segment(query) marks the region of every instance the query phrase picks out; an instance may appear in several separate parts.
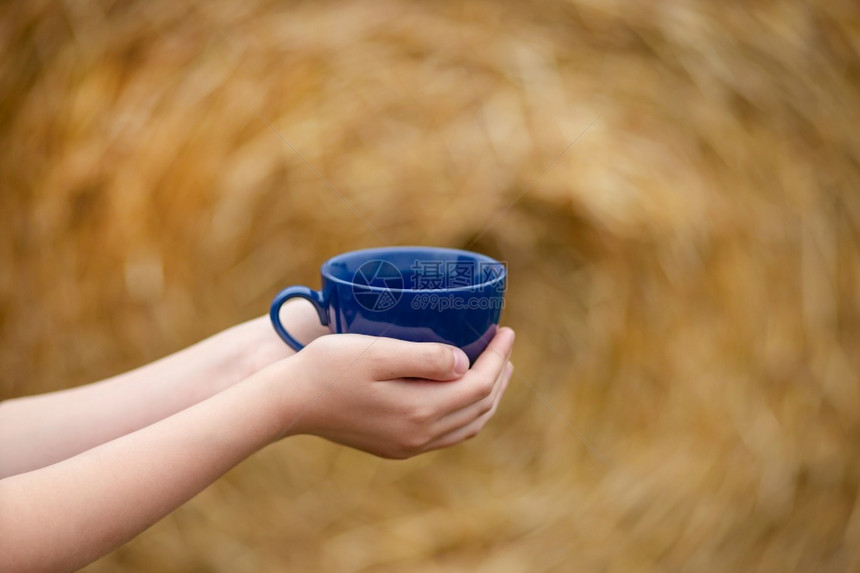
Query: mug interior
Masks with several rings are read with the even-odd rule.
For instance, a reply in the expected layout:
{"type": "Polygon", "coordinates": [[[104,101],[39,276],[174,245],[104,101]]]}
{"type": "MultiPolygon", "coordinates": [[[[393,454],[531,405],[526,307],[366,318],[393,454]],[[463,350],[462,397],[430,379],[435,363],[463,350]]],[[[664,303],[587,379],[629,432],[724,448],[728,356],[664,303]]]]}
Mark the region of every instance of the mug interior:
{"type": "Polygon", "coordinates": [[[349,252],[331,258],[322,266],[322,274],[326,279],[342,283],[358,285],[364,288],[394,291],[447,291],[472,289],[505,280],[507,270],[503,264],[482,254],[462,250],[427,247],[387,247],[349,252]]]}

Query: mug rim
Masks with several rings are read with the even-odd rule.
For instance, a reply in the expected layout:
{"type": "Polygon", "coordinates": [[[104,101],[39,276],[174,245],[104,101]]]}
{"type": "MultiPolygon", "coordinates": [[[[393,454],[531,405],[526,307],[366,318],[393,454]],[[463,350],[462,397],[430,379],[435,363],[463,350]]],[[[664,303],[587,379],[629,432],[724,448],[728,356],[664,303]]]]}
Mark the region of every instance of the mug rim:
{"type": "MultiPolygon", "coordinates": [[[[376,252],[409,251],[422,250],[464,255],[475,260],[497,264],[502,268],[501,275],[480,284],[449,288],[417,289],[383,287],[367,285],[360,285],[362,289],[406,293],[451,293],[476,290],[495,284],[507,278],[507,267],[499,261],[481,253],[459,249],[416,245],[414,246],[403,246],[381,247],[353,250],[336,255],[325,261],[321,268],[321,274],[326,280],[345,285],[353,286],[357,283],[338,278],[331,273],[331,266],[339,260],[348,256],[363,255],[371,255],[376,252]]],[[[368,259],[368,263],[375,259],[368,259]]]]}

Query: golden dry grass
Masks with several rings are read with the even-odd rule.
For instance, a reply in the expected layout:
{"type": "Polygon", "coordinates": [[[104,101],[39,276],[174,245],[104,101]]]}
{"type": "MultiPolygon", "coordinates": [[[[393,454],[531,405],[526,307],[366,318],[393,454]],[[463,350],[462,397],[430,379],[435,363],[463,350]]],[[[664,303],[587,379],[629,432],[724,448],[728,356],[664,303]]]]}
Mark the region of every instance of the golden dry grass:
{"type": "Polygon", "coordinates": [[[153,2],[15,2],[0,6],[0,210],[0,306],[2,397],[82,384],[156,358],[246,318],[262,314],[278,288],[294,283],[317,285],[318,263],[337,252],[382,244],[428,244],[473,248],[508,261],[512,279],[504,320],[518,331],[517,374],[498,415],[481,436],[461,446],[404,462],[383,461],[311,438],[293,439],[262,452],[136,540],[86,569],[100,571],[858,571],[860,559],[860,8],[850,0],[824,3],[551,2],[371,3],[153,2]],[[329,188],[273,130],[331,183],[329,188]]]}

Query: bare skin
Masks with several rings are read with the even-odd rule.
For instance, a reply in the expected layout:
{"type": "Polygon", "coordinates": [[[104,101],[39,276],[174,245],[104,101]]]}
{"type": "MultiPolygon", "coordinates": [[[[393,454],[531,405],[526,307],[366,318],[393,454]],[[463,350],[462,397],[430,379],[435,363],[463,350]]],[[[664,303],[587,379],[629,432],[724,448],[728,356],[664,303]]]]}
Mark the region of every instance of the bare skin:
{"type": "MultiPolygon", "coordinates": [[[[61,391],[0,402],[0,478],[46,466],[153,423],[201,401],[233,385],[278,360],[296,354],[273,331],[267,317],[261,317],[226,330],[188,348],[136,369],[99,382],[61,391]]],[[[298,301],[285,305],[281,318],[301,340],[309,341],[329,332],[319,321],[310,305],[298,301]]]]}
{"type": "Polygon", "coordinates": [[[0,403],[0,567],[0,571],[74,571],[130,540],[208,486],[236,464],[266,446],[291,435],[311,434],[383,457],[404,458],[458,443],[476,435],[493,415],[508,384],[513,331],[503,327],[471,369],[461,350],[443,345],[352,335],[320,336],[312,315],[297,307],[289,321],[290,329],[311,342],[301,353],[294,354],[274,336],[264,317],[239,325],[158,362],[102,382],[67,391],[0,403]]]}

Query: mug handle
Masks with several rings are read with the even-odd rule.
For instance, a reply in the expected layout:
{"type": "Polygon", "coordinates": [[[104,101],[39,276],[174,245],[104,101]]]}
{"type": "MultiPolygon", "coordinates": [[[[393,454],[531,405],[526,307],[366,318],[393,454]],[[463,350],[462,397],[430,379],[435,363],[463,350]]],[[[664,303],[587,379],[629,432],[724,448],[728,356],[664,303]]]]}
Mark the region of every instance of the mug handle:
{"type": "Polygon", "coordinates": [[[303,298],[311,302],[319,315],[320,321],[323,326],[328,326],[327,308],[328,304],[322,292],[314,290],[304,286],[291,286],[281,291],[274,299],[270,309],[270,318],[274,328],[278,335],[294,350],[299,351],[305,346],[287,332],[280,320],[280,309],[287,300],[297,297],[303,298]]]}

